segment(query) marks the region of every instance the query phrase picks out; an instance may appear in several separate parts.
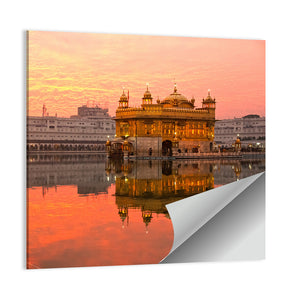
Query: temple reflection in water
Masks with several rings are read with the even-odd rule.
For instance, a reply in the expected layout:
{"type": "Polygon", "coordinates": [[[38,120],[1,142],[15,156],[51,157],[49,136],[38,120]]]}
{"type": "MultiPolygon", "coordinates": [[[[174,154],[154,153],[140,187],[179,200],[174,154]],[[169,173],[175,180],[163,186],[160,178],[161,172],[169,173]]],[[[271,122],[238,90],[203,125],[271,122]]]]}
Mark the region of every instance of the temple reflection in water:
{"type": "Polygon", "coordinates": [[[139,160],[135,161],[107,160],[105,156],[100,154],[78,155],[56,155],[34,154],[27,157],[27,268],[45,268],[132,264],[156,263],[169,253],[173,242],[173,227],[166,208],[166,204],[182,199],[263,171],[265,165],[264,161],[230,160],[226,161],[182,160],[139,160]]]}
{"type": "Polygon", "coordinates": [[[128,208],[136,208],[141,210],[144,223],[148,225],[152,218],[152,213],[163,214],[168,217],[168,213],[165,205],[172,202],[214,188],[214,179],[211,165],[207,164],[202,164],[196,163],[190,164],[182,162],[164,161],[147,161],[143,160],[137,161],[126,161],[115,160],[108,161],[106,169],[107,175],[114,174],[116,185],[116,203],[118,207],[119,214],[123,222],[127,219],[128,223],[128,208]]]}
{"type": "Polygon", "coordinates": [[[46,193],[48,188],[64,185],[76,185],[78,195],[105,194],[111,185],[115,184],[115,198],[116,210],[122,222],[122,226],[129,225],[129,209],[140,209],[142,221],[147,225],[151,222],[154,214],[164,215],[169,219],[166,204],[191,196],[263,171],[265,166],[264,161],[232,160],[225,161],[177,160],[107,160],[104,155],[29,155],[28,160],[28,169],[27,187],[43,186],[43,193],[46,193]]]}

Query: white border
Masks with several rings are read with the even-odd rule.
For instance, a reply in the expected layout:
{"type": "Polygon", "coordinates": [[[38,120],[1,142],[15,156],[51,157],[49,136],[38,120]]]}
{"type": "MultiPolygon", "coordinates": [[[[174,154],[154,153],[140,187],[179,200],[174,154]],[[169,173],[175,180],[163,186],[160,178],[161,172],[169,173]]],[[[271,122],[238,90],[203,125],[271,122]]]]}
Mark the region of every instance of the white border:
{"type": "Polygon", "coordinates": [[[300,65],[299,60],[299,10],[296,5],[297,1],[195,1],[98,1],[6,1],[1,4],[1,130],[1,251],[1,298],[6,299],[110,299],[142,299],[169,298],[188,299],[194,298],[213,299],[299,299],[299,278],[296,273],[299,266],[299,196],[295,190],[298,184],[299,156],[298,152],[299,76],[300,65]],[[104,267],[24,271],[24,192],[25,176],[24,151],[24,102],[24,32],[28,30],[52,30],[109,33],[122,33],[172,35],[204,37],[266,39],[267,53],[267,191],[267,257],[266,261],[230,263],[209,263],[116,267],[104,267]]]}

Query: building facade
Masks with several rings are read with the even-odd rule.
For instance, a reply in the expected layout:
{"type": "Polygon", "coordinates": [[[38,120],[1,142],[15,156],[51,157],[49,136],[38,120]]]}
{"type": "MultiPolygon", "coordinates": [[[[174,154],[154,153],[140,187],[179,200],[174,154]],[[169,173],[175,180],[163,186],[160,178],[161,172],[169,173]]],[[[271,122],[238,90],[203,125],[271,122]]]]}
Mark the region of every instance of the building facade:
{"type": "Polygon", "coordinates": [[[225,147],[232,147],[232,145],[238,136],[241,142],[242,149],[243,148],[251,147],[256,148],[265,148],[265,117],[261,117],[258,115],[248,115],[241,118],[228,119],[216,121],[215,128],[215,144],[225,147]]]}
{"type": "Polygon", "coordinates": [[[45,106],[43,106],[43,113],[41,117],[35,116],[27,116],[27,150],[30,151],[105,151],[105,143],[108,136],[115,136],[115,121],[108,115],[108,110],[102,108],[97,105],[90,107],[85,105],[78,108],[78,114],[69,118],[60,118],[56,116],[51,116],[47,115],[45,106]]]}
{"type": "Polygon", "coordinates": [[[185,96],[179,93],[175,83],[173,92],[162,101],[158,99],[154,102],[148,87],[143,96],[141,106],[137,108],[129,106],[128,98],[123,91],[119,101],[119,106],[116,112],[116,135],[114,139],[107,142],[107,150],[111,156],[115,155],[152,156],[175,156],[180,153],[190,153],[209,152],[213,150],[215,116],[216,102],[211,96],[209,91],[207,97],[202,100],[202,104],[200,108],[196,108],[195,103],[195,99],[188,100],[185,96]]]}

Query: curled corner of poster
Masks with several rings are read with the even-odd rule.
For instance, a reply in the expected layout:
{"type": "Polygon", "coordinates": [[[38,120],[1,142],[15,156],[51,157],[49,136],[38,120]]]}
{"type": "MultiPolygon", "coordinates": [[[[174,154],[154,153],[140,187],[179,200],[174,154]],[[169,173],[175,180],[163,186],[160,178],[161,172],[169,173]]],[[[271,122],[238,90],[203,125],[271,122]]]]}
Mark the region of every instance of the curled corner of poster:
{"type": "Polygon", "coordinates": [[[174,233],[174,239],[172,248],[168,255],[160,262],[163,263],[198,262],[203,261],[221,261],[254,260],[264,259],[265,255],[265,172],[263,172],[217,188],[167,205],[167,208],[172,221],[174,233]]]}

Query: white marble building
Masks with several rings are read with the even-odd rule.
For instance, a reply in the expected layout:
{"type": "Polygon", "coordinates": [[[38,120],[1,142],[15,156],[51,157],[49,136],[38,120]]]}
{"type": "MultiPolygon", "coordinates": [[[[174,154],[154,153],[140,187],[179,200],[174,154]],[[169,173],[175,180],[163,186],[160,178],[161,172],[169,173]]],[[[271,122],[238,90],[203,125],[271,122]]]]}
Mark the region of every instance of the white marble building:
{"type": "Polygon", "coordinates": [[[54,150],[105,150],[104,146],[109,136],[114,138],[115,132],[115,122],[109,115],[107,109],[104,109],[97,106],[91,107],[85,105],[78,108],[78,115],[72,116],[69,118],[62,118],[55,116],[50,116],[45,114],[45,106],[43,109],[43,116],[27,116],[27,149],[43,151],[54,150]]]}
{"type": "Polygon", "coordinates": [[[218,145],[226,147],[231,147],[237,138],[238,134],[242,144],[242,148],[247,147],[250,145],[253,147],[265,147],[265,117],[261,117],[258,115],[248,115],[241,118],[228,119],[216,121],[215,126],[215,137],[214,142],[218,145]]]}

